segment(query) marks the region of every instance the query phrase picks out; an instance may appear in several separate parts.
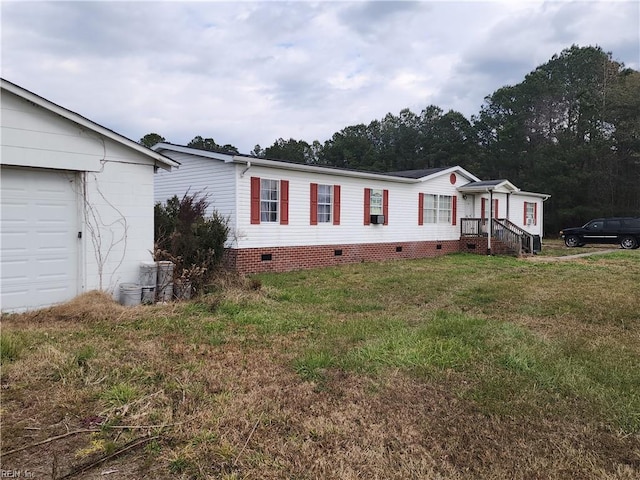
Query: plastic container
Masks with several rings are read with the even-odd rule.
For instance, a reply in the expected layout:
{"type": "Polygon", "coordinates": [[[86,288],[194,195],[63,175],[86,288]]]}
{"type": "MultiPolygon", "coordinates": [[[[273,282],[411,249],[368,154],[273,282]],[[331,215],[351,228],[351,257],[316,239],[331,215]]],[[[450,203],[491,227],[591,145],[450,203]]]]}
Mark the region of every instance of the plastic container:
{"type": "Polygon", "coordinates": [[[158,266],[155,262],[143,262],[140,266],[139,284],[143,286],[156,286],[157,282],[157,278],[158,266]]]}
{"type": "Polygon", "coordinates": [[[161,288],[166,285],[173,283],[173,276],[174,264],[169,261],[158,261],[157,264],[157,284],[159,288],[161,288]]]}
{"type": "Polygon", "coordinates": [[[173,283],[169,283],[171,284],[166,285],[161,288],[158,289],[158,301],[161,302],[167,302],[172,300],[173,298],[173,291],[174,287],[173,283]]]}
{"type": "Polygon", "coordinates": [[[120,303],[125,306],[135,306],[140,305],[142,297],[142,287],[138,284],[128,283],[120,284],[120,303]]]}
{"type": "Polygon", "coordinates": [[[180,282],[176,282],[174,285],[174,294],[177,300],[189,300],[192,295],[192,285],[190,281],[184,281],[180,282]]]}
{"type": "Polygon", "coordinates": [[[155,303],[156,298],[156,285],[141,286],[142,292],[142,303],[147,305],[155,303]]]}

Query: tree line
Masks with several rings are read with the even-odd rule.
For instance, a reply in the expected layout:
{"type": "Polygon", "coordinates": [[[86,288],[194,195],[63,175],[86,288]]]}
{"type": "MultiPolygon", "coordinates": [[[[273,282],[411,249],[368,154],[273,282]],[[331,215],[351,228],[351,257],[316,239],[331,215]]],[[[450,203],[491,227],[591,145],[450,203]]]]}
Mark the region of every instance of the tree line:
{"type": "MultiPolygon", "coordinates": [[[[572,46],[529,73],[520,84],[500,88],[485,98],[479,113],[468,118],[453,109],[445,113],[439,106],[429,105],[418,114],[404,108],[397,116],[389,113],[382,119],[345,127],[323,143],[279,138],[267,149],[256,145],[250,155],[318,165],[379,172],[387,172],[459,165],[483,179],[508,179],[523,190],[547,193],[552,196],[545,204],[545,230],[552,235],[563,227],[581,224],[596,216],[640,215],[640,72],[627,68],[599,47],[572,46]]],[[[218,145],[213,139],[197,136],[186,146],[208,150],[239,153],[233,145],[218,145]]],[[[142,138],[139,142],[149,146],[165,139],[154,132],[142,138]]]]}

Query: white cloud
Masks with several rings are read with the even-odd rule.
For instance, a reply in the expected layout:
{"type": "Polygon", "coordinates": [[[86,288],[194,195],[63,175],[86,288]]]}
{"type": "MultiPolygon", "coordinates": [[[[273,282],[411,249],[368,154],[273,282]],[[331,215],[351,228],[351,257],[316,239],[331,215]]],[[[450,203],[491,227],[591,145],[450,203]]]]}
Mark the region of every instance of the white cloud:
{"type": "Polygon", "coordinates": [[[3,77],[135,140],[154,130],[175,143],[186,143],[196,135],[211,136],[220,144],[231,143],[246,153],[257,143],[269,147],[278,137],[323,141],[346,126],[365,123],[408,107],[417,112],[431,104],[460,111],[467,116],[478,112],[484,97],[504,85],[520,82],[525,74],[572,44],[599,45],[632,68],[640,68],[640,7],[638,2],[517,2],[189,2],[2,2],[2,73],[3,77]]]}

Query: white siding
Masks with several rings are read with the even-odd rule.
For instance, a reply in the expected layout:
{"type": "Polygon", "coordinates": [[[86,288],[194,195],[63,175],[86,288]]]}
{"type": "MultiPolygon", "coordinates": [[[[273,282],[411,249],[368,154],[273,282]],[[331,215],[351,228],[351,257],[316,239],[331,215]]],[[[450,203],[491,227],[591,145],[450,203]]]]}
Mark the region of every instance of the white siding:
{"type": "Polygon", "coordinates": [[[434,179],[427,183],[408,184],[379,180],[372,180],[252,166],[242,177],[238,172],[238,248],[371,243],[434,240],[454,240],[459,238],[459,222],[455,225],[418,225],[418,192],[456,195],[455,186],[450,184],[448,175],[434,179]],[[264,222],[256,226],[250,223],[250,180],[251,176],[279,180],[289,180],[289,225],[264,222]],[[341,185],[341,225],[326,224],[310,225],[310,183],[341,185]],[[364,188],[389,189],[389,206],[388,225],[364,225],[364,188]]]}
{"type": "MultiPolygon", "coordinates": [[[[460,238],[460,218],[464,215],[461,196],[455,189],[469,182],[458,174],[455,184],[451,184],[449,178],[449,174],[447,173],[431,179],[416,186],[417,190],[421,193],[427,194],[448,195],[457,198],[456,225],[437,223],[439,224],[425,224],[419,227],[420,233],[427,236],[418,239],[423,240],[454,240],[460,238]]],[[[415,222],[417,222],[417,192],[416,195],[415,222]]]]}
{"type": "Polygon", "coordinates": [[[511,196],[511,205],[510,220],[523,229],[533,235],[540,235],[541,237],[544,235],[543,224],[544,218],[543,213],[544,204],[543,199],[538,196],[529,195],[518,193],[511,196]],[[524,203],[537,203],[537,218],[535,224],[527,225],[526,224],[524,216],[524,203]]]}
{"type": "Polygon", "coordinates": [[[235,182],[238,165],[199,156],[167,151],[162,153],[181,163],[179,168],[171,171],[158,171],[155,176],[154,183],[154,203],[163,203],[174,195],[181,198],[188,192],[193,195],[198,192],[207,195],[210,203],[209,214],[215,209],[222,215],[229,218],[231,231],[235,231],[235,182]]]}
{"type": "MultiPolygon", "coordinates": [[[[4,166],[22,166],[44,168],[73,178],[70,188],[77,201],[70,209],[66,229],[73,234],[76,245],[75,258],[68,261],[77,272],[74,286],[62,297],[52,300],[56,302],[71,299],[75,293],[99,288],[118,294],[119,283],[134,283],[138,282],[140,263],[152,260],[153,238],[153,191],[154,159],[124,144],[49,111],[3,89],[1,110],[1,161],[4,166]],[[78,232],[82,232],[82,239],[78,241],[78,232]]],[[[50,302],[32,295],[19,304],[16,309],[36,308],[50,302]]],[[[48,273],[42,264],[33,274],[46,280],[48,273]]],[[[37,219],[24,215],[27,229],[36,227],[37,219]]],[[[27,247],[32,250],[37,247],[37,240],[30,236],[27,247]]],[[[47,178],[42,178],[38,187],[47,188],[47,178]]],[[[4,277],[0,289],[9,288],[4,277]]],[[[8,258],[3,251],[2,261],[8,258]]],[[[48,288],[56,288],[53,281],[48,288]]]]}
{"type": "Polygon", "coordinates": [[[118,295],[118,284],[123,283],[138,283],[140,263],[152,261],[153,237],[153,166],[143,165],[109,162],[99,174],[91,172],[85,174],[87,202],[83,206],[85,212],[83,233],[85,266],[84,279],[84,290],[102,289],[118,295]]]}
{"type": "Polygon", "coordinates": [[[96,171],[100,169],[100,161],[104,156],[104,146],[101,138],[93,132],[87,131],[63,118],[28,102],[9,92],[2,90],[0,115],[2,120],[0,135],[2,139],[1,156],[1,164],[10,165],[75,170],[91,170],[96,171]]]}
{"type": "MultiPolygon", "coordinates": [[[[467,216],[480,217],[481,195],[467,194],[466,201],[457,189],[472,180],[463,170],[451,169],[431,176],[426,180],[412,182],[406,179],[360,178],[351,172],[343,175],[336,171],[319,172],[286,164],[261,165],[257,160],[250,165],[231,162],[233,155],[221,156],[228,159],[211,158],[184,151],[173,151],[170,147],[162,152],[180,163],[180,168],[171,172],[157,172],[155,179],[155,202],[163,202],[174,195],[182,197],[187,191],[208,193],[213,207],[229,218],[231,230],[228,245],[237,248],[247,248],[324,245],[457,240],[460,236],[460,218],[467,216]],[[274,222],[251,223],[251,177],[289,182],[289,213],[287,226],[274,222]],[[340,224],[322,223],[310,225],[310,183],[340,186],[341,195],[340,210],[340,224]],[[419,193],[456,197],[456,224],[430,223],[418,224],[419,193]],[[364,224],[364,192],[366,188],[389,191],[388,225],[364,224]],[[451,172],[457,176],[451,184],[451,172]]],[[[512,194],[509,201],[509,215],[516,225],[522,223],[512,219],[522,215],[523,203],[512,194]]],[[[500,219],[507,217],[507,193],[495,191],[494,198],[498,199],[500,219]]],[[[535,227],[536,232],[541,230],[542,214],[542,201],[537,197],[539,222],[535,227]]]]}

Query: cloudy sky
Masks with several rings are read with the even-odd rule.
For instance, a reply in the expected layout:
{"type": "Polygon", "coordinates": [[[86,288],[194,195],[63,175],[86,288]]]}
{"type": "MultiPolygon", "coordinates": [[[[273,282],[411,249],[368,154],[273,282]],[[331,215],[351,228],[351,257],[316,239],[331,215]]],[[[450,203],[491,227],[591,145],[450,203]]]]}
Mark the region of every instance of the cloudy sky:
{"type": "Polygon", "coordinates": [[[247,154],[257,143],[266,148],[279,138],[323,142],[345,126],[366,123],[407,107],[417,113],[430,104],[462,112],[467,118],[479,112],[484,97],[502,86],[520,83],[526,74],[572,45],[598,45],[629,67],[640,70],[640,1],[463,1],[293,1],[227,2],[97,1],[1,1],[1,73],[2,77],[136,141],[149,132],[157,132],[173,143],[186,144],[195,136],[212,137],[219,144],[232,144],[247,154]]]}

